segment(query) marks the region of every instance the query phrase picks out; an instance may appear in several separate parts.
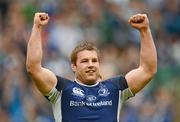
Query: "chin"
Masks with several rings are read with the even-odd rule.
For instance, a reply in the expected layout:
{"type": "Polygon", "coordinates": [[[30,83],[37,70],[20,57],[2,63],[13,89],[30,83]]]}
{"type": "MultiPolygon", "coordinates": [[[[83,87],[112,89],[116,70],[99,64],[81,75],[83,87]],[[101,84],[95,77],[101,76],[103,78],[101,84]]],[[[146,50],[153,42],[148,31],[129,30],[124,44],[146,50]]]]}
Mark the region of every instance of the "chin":
{"type": "Polygon", "coordinates": [[[87,78],[86,81],[90,83],[96,83],[97,79],[98,78],[92,77],[94,78],[90,77],[92,78],[87,78]]]}

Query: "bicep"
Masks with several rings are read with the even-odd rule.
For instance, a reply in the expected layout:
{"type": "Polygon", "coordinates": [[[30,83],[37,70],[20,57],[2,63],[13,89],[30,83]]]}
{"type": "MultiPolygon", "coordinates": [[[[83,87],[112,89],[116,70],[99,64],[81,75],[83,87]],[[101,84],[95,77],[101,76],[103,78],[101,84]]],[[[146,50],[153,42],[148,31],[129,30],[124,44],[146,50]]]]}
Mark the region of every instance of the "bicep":
{"type": "Polygon", "coordinates": [[[54,73],[49,70],[45,68],[41,68],[35,72],[30,74],[35,84],[40,92],[44,95],[45,95],[50,92],[53,87],[54,87],[57,82],[57,79],[54,73]]]}
{"type": "Polygon", "coordinates": [[[140,67],[138,68],[133,70],[127,73],[125,77],[127,81],[128,85],[128,86],[134,94],[141,90],[143,88],[144,88],[145,85],[152,79],[152,75],[144,70],[142,67],[140,67]]]}

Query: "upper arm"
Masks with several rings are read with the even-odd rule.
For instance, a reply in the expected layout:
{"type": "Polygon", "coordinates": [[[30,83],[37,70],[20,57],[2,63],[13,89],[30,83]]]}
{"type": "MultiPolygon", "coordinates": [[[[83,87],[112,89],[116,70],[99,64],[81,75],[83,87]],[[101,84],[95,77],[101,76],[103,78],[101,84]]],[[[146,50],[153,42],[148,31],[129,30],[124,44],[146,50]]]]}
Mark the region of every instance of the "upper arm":
{"type": "Polygon", "coordinates": [[[144,67],[140,67],[138,68],[133,70],[127,73],[125,77],[127,81],[128,85],[128,86],[134,94],[141,90],[143,88],[144,88],[145,85],[151,80],[154,75],[154,74],[149,72],[144,69],[142,68],[144,67]]]}
{"type": "Polygon", "coordinates": [[[57,79],[54,73],[49,70],[45,68],[40,68],[38,69],[34,70],[36,71],[29,72],[29,73],[31,77],[35,83],[35,84],[40,92],[44,95],[45,95],[50,92],[52,88],[56,85],[57,81],[57,79]]]}

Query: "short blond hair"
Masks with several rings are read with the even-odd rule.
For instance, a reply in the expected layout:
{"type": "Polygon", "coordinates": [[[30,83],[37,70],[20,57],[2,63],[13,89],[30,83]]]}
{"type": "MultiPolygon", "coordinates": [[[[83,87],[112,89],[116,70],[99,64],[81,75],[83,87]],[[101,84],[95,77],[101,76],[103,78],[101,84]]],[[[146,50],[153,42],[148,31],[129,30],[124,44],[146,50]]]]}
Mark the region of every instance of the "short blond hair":
{"type": "Polygon", "coordinates": [[[91,51],[95,51],[96,52],[98,57],[98,61],[100,62],[100,53],[96,46],[91,42],[87,41],[83,41],[79,43],[74,49],[71,54],[70,59],[72,64],[76,65],[77,58],[77,54],[82,51],[86,50],[91,51]]]}

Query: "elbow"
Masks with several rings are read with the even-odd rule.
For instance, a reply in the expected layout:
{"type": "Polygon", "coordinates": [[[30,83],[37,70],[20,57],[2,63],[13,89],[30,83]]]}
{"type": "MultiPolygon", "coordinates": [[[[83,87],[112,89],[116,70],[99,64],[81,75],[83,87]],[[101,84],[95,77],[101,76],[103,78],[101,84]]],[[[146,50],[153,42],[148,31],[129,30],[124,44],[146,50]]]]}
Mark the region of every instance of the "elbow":
{"type": "Polygon", "coordinates": [[[143,69],[146,73],[147,75],[148,73],[149,77],[151,77],[151,78],[155,76],[157,72],[157,64],[155,62],[154,64],[148,65],[143,66],[143,69]]]}
{"type": "Polygon", "coordinates": [[[31,66],[26,64],[26,70],[29,74],[30,73],[32,72],[32,68],[30,67],[31,66]]]}
{"type": "Polygon", "coordinates": [[[38,66],[34,64],[27,62],[26,63],[26,71],[29,72],[27,73],[31,75],[37,72],[38,70],[38,66]]]}
{"type": "Polygon", "coordinates": [[[157,65],[156,65],[151,69],[150,70],[151,75],[152,73],[152,76],[156,75],[157,71],[157,65]]]}
{"type": "Polygon", "coordinates": [[[155,74],[156,76],[157,70],[157,68],[156,67],[152,73],[154,77],[155,74]]]}
{"type": "Polygon", "coordinates": [[[34,71],[32,65],[26,63],[26,71],[29,73],[27,74],[32,74],[34,71]]]}
{"type": "Polygon", "coordinates": [[[147,74],[148,72],[149,75],[150,80],[151,79],[155,76],[157,72],[157,68],[155,68],[148,70],[147,74]]]}
{"type": "Polygon", "coordinates": [[[151,80],[156,74],[157,72],[157,67],[141,67],[144,73],[145,74],[146,74],[147,79],[151,80]]]}

